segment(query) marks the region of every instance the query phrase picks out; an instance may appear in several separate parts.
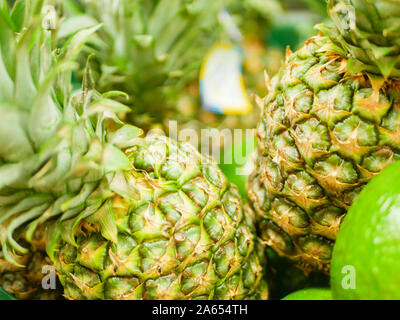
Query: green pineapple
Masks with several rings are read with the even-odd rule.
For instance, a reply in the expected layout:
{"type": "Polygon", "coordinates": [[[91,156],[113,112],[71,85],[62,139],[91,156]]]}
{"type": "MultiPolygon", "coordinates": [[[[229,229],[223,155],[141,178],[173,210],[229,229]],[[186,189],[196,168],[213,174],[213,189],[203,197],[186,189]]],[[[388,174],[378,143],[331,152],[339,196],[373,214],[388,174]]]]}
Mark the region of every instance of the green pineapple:
{"type": "Polygon", "coordinates": [[[219,11],[234,0],[115,0],[109,1],[85,0],[62,1],[69,18],[62,27],[71,32],[83,26],[78,21],[86,21],[86,24],[104,22],[103,27],[98,31],[97,38],[92,41],[91,51],[95,53],[97,85],[100,91],[120,90],[129,94],[128,100],[123,101],[133,108],[127,120],[148,130],[159,124],[164,125],[167,120],[181,120],[187,117],[184,111],[180,113],[176,106],[178,96],[185,86],[198,78],[202,61],[207,52],[223,33],[218,17],[219,11]],[[74,25],[75,29],[68,26],[74,25]]]}
{"type": "Polygon", "coordinates": [[[320,34],[307,40],[303,48],[294,53],[288,51],[286,62],[280,73],[271,81],[267,79],[269,94],[260,102],[262,109],[262,120],[258,127],[259,149],[255,162],[256,169],[248,181],[248,193],[257,214],[262,237],[268,245],[281,255],[291,259],[306,272],[316,270],[329,271],[332,248],[341,222],[349,207],[362,188],[376,175],[391,162],[400,158],[400,138],[399,55],[398,18],[400,10],[400,2],[387,0],[371,1],[330,0],[328,6],[330,15],[335,23],[335,27],[319,26],[320,34]]]}
{"type": "Polygon", "coordinates": [[[112,99],[117,92],[99,93],[95,90],[89,66],[85,71],[81,90],[72,91],[71,76],[74,60],[88,38],[97,31],[98,26],[80,30],[61,47],[55,40],[60,39],[56,21],[38,19],[46,2],[39,0],[17,1],[18,9],[25,11],[25,20],[9,12],[7,6],[0,7],[0,69],[2,75],[0,89],[0,235],[2,253],[5,259],[16,266],[24,267],[15,257],[32,254],[21,240],[21,232],[28,243],[32,243],[37,230],[45,224],[50,226],[46,236],[46,250],[55,267],[64,289],[64,296],[69,299],[238,299],[268,298],[268,290],[262,278],[264,260],[260,246],[254,234],[253,213],[249,208],[242,208],[240,196],[236,187],[230,184],[212,160],[202,156],[189,145],[177,143],[161,135],[141,136],[142,130],[122,122],[116,115],[128,111],[127,107],[112,99]]]}
{"type": "MultiPolygon", "coordinates": [[[[147,130],[157,127],[168,132],[170,120],[177,120],[182,129],[188,127],[200,130],[208,126],[216,128],[235,128],[240,127],[253,128],[258,120],[257,112],[244,115],[220,115],[204,109],[201,104],[198,86],[200,70],[203,60],[210,49],[219,41],[231,42],[228,28],[221,23],[219,13],[226,8],[232,12],[233,19],[246,35],[251,34],[244,44],[247,57],[245,67],[246,78],[251,88],[259,85],[259,73],[255,72],[255,61],[263,53],[263,39],[259,39],[260,29],[262,38],[273,13],[281,9],[278,0],[270,0],[263,2],[251,0],[133,0],[96,1],[92,0],[70,0],[63,2],[69,17],[62,26],[67,34],[77,29],[70,26],[80,27],[102,21],[104,25],[97,34],[98,38],[92,41],[89,51],[95,53],[95,61],[97,65],[95,74],[100,92],[115,90],[126,92],[130,97],[122,101],[133,109],[126,120],[147,130]],[[257,32],[257,40],[253,38],[257,32]]],[[[274,58],[269,57],[269,61],[276,62],[274,58]]]]}

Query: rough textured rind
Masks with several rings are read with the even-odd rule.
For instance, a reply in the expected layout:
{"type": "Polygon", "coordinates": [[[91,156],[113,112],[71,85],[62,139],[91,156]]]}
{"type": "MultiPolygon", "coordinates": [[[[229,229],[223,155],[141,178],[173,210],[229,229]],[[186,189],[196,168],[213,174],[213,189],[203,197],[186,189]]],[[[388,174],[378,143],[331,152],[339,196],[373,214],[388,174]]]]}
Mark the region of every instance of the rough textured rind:
{"type": "Polygon", "coordinates": [[[259,149],[255,160],[256,168],[248,182],[248,194],[257,213],[262,237],[278,254],[292,258],[304,271],[319,270],[328,272],[333,244],[343,217],[355,198],[368,181],[394,160],[399,159],[400,149],[400,102],[398,94],[399,82],[364,73],[350,74],[346,71],[347,61],[342,48],[325,36],[319,35],[308,40],[303,48],[294,53],[288,52],[286,62],[280,73],[271,81],[267,80],[269,94],[262,102],[262,120],[258,127],[259,149]]]}
{"type": "MultiPolygon", "coordinates": [[[[90,218],[81,221],[69,242],[59,238],[54,247],[55,263],[65,290],[66,297],[72,299],[234,299],[267,298],[267,291],[261,292],[257,289],[262,280],[262,268],[256,251],[257,241],[245,218],[237,188],[229,184],[218,167],[207,159],[202,157],[189,145],[178,145],[167,138],[160,136],[152,136],[139,141],[126,152],[134,168],[113,178],[120,184],[128,184],[134,196],[115,195],[103,204],[115,221],[118,230],[115,241],[110,241],[100,234],[101,227],[90,218]]],[[[252,224],[251,212],[246,215],[252,224]]]]}
{"type": "Polygon", "coordinates": [[[117,115],[128,112],[129,108],[113,99],[118,92],[100,94],[95,89],[89,62],[84,72],[82,90],[72,92],[71,73],[75,58],[87,39],[97,30],[98,26],[81,30],[68,39],[65,47],[54,50],[58,29],[42,29],[41,16],[44,1],[33,0],[32,7],[25,6],[27,21],[17,21],[20,27],[18,35],[10,26],[16,16],[11,16],[7,8],[0,8],[0,67],[11,65],[10,70],[6,69],[2,78],[7,85],[0,86],[0,95],[5,100],[0,103],[0,242],[4,259],[21,269],[28,261],[20,261],[17,257],[32,254],[30,246],[36,231],[47,222],[51,228],[46,235],[46,251],[52,260],[65,288],[65,297],[73,299],[223,299],[266,298],[268,291],[262,280],[262,267],[258,256],[259,244],[254,237],[253,214],[244,215],[237,189],[229,184],[216,164],[186,145],[179,145],[162,136],[142,137],[142,130],[122,122],[117,115]]]}

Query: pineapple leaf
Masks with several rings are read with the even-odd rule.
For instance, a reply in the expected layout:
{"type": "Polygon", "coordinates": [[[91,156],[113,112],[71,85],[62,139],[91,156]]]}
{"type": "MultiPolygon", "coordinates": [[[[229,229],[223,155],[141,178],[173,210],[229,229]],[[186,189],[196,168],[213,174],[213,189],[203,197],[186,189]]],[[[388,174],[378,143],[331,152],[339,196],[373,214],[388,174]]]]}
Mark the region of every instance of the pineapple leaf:
{"type": "Polygon", "coordinates": [[[103,155],[103,165],[106,171],[107,172],[111,172],[119,170],[128,170],[132,168],[132,164],[131,163],[125,154],[119,149],[110,144],[106,144],[103,155]]]}
{"type": "Polygon", "coordinates": [[[148,31],[154,38],[158,38],[162,31],[166,26],[166,24],[175,20],[175,17],[182,8],[182,0],[160,0],[150,18],[148,24],[148,31]]]}
{"type": "Polygon", "coordinates": [[[64,38],[69,37],[84,29],[89,29],[98,25],[98,23],[94,18],[87,15],[77,15],[64,20],[63,20],[57,34],[59,38],[64,38]]]}
{"type": "Polygon", "coordinates": [[[0,49],[0,74],[2,75],[0,78],[0,85],[1,89],[0,94],[0,101],[10,101],[13,99],[14,89],[14,84],[10,76],[7,71],[6,66],[3,60],[1,46],[0,49]]]}
{"type": "Polygon", "coordinates": [[[11,12],[11,18],[14,24],[15,28],[15,29],[18,33],[22,28],[24,24],[25,16],[24,18],[26,7],[25,9],[25,5],[26,1],[17,1],[14,6],[11,12]]]}
{"type": "Polygon", "coordinates": [[[12,18],[11,18],[7,4],[5,4],[5,7],[1,8],[0,9],[0,15],[4,20],[7,24],[9,28],[15,32],[19,31],[18,30],[12,18]]]}
{"type": "Polygon", "coordinates": [[[117,147],[121,149],[125,149],[131,145],[132,141],[133,140],[139,137],[143,134],[143,130],[140,129],[136,127],[128,125],[124,125],[124,126],[120,128],[115,132],[110,135],[109,142],[110,143],[117,146],[117,147]]]}
{"type": "Polygon", "coordinates": [[[34,98],[37,93],[37,89],[32,77],[32,73],[30,59],[30,54],[29,45],[34,33],[33,29],[23,33],[22,38],[18,46],[16,54],[16,59],[18,62],[16,65],[15,92],[15,100],[18,105],[22,108],[29,111],[33,103],[34,98]]]}
{"type": "Polygon", "coordinates": [[[20,111],[16,106],[6,105],[0,105],[0,111],[1,115],[0,120],[0,158],[8,162],[17,162],[33,155],[34,153],[30,140],[25,130],[27,121],[26,114],[20,111]]]}
{"type": "Polygon", "coordinates": [[[76,56],[81,52],[82,48],[90,37],[99,30],[102,26],[102,24],[98,24],[96,25],[79,31],[67,41],[66,42],[61,50],[61,54],[71,60],[75,60],[76,56]]]}
{"type": "Polygon", "coordinates": [[[61,62],[52,68],[51,72],[47,76],[43,83],[39,88],[30,111],[29,123],[28,127],[30,136],[37,147],[41,146],[46,141],[52,136],[53,136],[59,125],[62,119],[62,113],[52,96],[51,92],[54,81],[58,75],[74,68],[75,64],[68,62],[61,62]]]}
{"type": "Polygon", "coordinates": [[[100,227],[101,233],[105,239],[107,239],[115,243],[118,243],[118,234],[117,227],[115,219],[115,215],[113,211],[112,202],[108,200],[93,214],[88,218],[88,222],[99,225],[100,227]]]}

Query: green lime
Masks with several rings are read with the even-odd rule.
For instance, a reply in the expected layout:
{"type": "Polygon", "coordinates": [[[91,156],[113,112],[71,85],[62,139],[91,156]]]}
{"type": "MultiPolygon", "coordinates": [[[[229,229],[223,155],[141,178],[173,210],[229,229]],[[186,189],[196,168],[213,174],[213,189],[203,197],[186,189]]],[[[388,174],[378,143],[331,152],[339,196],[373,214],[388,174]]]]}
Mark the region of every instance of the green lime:
{"type": "Polygon", "coordinates": [[[334,299],[400,299],[400,162],[395,162],[379,174],[365,187],[352,205],[342,223],[333,252],[331,272],[331,286],[334,299]]]}
{"type": "Polygon", "coordinates": [[[308,288],[310,289],[306,289],[300,290],[290,294],[281,300],[332,300],[332,294],[330,289],[322,288],[308,288]]]}

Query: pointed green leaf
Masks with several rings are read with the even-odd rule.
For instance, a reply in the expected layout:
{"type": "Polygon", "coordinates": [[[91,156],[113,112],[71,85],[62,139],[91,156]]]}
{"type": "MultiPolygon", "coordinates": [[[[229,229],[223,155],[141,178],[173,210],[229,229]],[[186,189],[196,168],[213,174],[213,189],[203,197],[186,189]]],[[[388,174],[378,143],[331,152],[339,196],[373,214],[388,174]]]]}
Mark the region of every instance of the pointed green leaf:
{"type": "Polygon", "coordinates": [[[66,19],[62,22],[58,31],[58,37],[61,38],[68,37],[82,30],[83,29],[88,29],[96,26],[98,23],[93,17],[86,15],[78,15],[66,19]]]}
{"type": "Polygon", "coordinates": [[[7,71],[6,66],[3,60],[1,46],[0,49],[0,74],[2,75],[0,78],[0,102],[3,101],[12,101],[13,97],[14,89],[14,85],[13,81],[7,71]]]}
{"type": "Polygon", "coordinates": [[[181,9],[183,0],[162,0],[158,2],[157,7],[153,11],[148,23],[148,29],[150,34],[157,38],[165,27],[167,23],[174,20],[174,18],[181,9]]]}
{"type": "Polygon", "coordinates": [[[65,57],[66,57],[71,60],[74,60],[79,53],[80,53],[82,48],[85,44],[88,39],[98,30],[100,29],[102,25],[101,24],[80,31],[73,36],[64,46],[61,52],[65,52],[65,57]]]}
{"type": "Polygon", "coordinates": [[[25,114],[15,106],[10,105],[0,104],[0,158],[8,162],[17,162],[25,159],[28,157],[33,155],[33,148],[25,130],[26,130],[27,120],[27,115],[25,114]]]}
{"type": "Polygon", "coordinates": [[[134,42],[140,46],[142,48],[149,48],[152,44],[154,41],[154,37],[151,35],[135,35],[133,38],[134,42]]]}
{"type": "Polygon", "coordinates": [[[13,22],[15,26],[15,30],[20,31],[22,28],[24,23],[25,15],[25,5],[26,1],[17,1],[14,6],[11,13],[11,17],[13,22]]]}
{"type": "Polygon", "coordinates": [[[127,199],[134,199],[139,200],[140,196],[139,192],[135,189],[134,185],[129,183],[128,182],[125,177],[123,172],[116,172],[112,178],[111,182],[110,183],[110,189],[117,194],[127,199]]]}
{"type": "Polygon", "coordinates": [[[384,57],[375,60],[376,63],[382,73],[382,74],[385,78],[389,78],[391,76],[392,72],[399,60],[399,56],[395,56],[391,57],[384,57]]]}
{"type": "Polygon", "coordinates": [[[116,243],[118,242],[118,234],[115,216],[112,206],[112,201],[106,201],[99,209],[99,210],[89,217],[87,218],[88,222],[100,225],[100,232],[104,238],[113,242],[116,243]]]}
{"type": "Polygon", "coordinates": [[[93,183],[91,184],[85,184],[81,190],[78,195],[62,204],[61,207],[62,211],[66,211],[73,208],[83,205],[88,197],[92,193],[96,186],[97,185],[93,183]]]}
{"type": "Polygon", "coordinates": [[[71,70],[75,67],[75,64],[68,62],[61,62],[53,67],[41,85],[34,100],[30,113],[29,126],[29,133],[37,148],[38,148],[55,134],[62,119],[62,113],[52,95],[52,88],[56,77],[65,72],[71,70]]]}
{"type": "Polygon", "coordinates": [[[14,238],[14,233],[17,229],[25,224],[30,221],[39,216],[49,207],[49,203],[44,203],[44,204],[33,208],[16,217],[12,219],[10,223],[7,227],[7,240],[11,247],[17,251],[23,254],[27,254],[29,251],[29,249],[22,247],[14,238]]]}
{"type": "Polygon", "coordinates": [[[132,164],[123,152],[117,148],[110,144],[106,144],[103,154],[103,165],[106,171],[107,172],[121,170],[128,170],[132,168],[132,164]]]}
{"type": "Polygon", "coordinates": [[[36,168],[38,164],[37,159],[37,155],[19,163],[8,164],[0,166],[0,190],[5,187],[23,188],[27,188],[27,183],[32,173],[36,168]]]}
{"type": "Polygon", "coordinates": [[[37,89],[33,81],[29,53],[29,47],[28,47],[30,38],[26,34],[25,37],[20,45],[17,50],[16,60],[19,62],[16,65],[15,94],[15,100],[18,105],[22,108],[26,110],[30,110],[37,93],[37,89]]]}
{"type": "Polygon", "coordinates": [[[128,125],[125,125],[112,134],[108,142],[114,145],[115,145],[119,148],[123,149],[128,147],[131,146],[132,140],[133,140],[139,137],[143,134],[143,130],[140,129],[136,127],[128,125]]]}
{"type": "Polygon", "coordinates": [[[129,107],[126,106],[116,101],[108,99],[101,99],[89,107],[86,111],[84,115],[84,116],[88,117],[89,116],[97,113],[97,114],[109,112],[114,114],[121,113],[125,113],[130,111],[129,107]]]}

